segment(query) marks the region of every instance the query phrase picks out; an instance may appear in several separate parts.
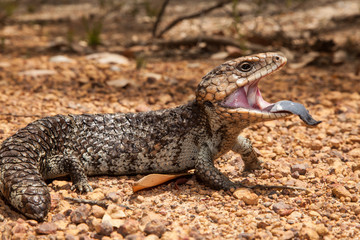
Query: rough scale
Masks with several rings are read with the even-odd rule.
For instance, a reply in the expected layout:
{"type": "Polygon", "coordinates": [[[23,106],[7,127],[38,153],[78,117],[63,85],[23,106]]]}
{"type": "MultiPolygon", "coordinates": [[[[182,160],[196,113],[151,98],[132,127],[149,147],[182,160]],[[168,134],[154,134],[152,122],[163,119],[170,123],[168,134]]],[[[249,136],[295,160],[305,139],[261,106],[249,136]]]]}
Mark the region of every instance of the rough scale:
{"type": "Polygon", "coordinates": [[[271,104],[263,100],[257,85],[261,78],[281,68],[286,62],[286,58],[279,53],[264,53],[231,60],[219,66],[204,76],[196,91],[196,99],[188,104],[171,109],[141,113],[80,115],[56,116],[44,118],[31,123],[3,142],[0,149],[0,190],[10,204],[26,216],[33,219],[42,220],[46,217],[50,206],[50,195],[44,180],[66,175],[70,175],[74,189],[83,192],[93,191],[88,183],[87,176],[96,175],[116,175],[183,172],[190,169],[195,169],[196,176],[207,185],[215,189],[233,190],[238,186],[213,166],[214,159],[231,150],[242,155],[246,170],[259,168],[259,162],[249,140],[238,135],[240,131],[253,123],[276,119],[290,115],[290,112],[271,112],[267,110],[271,104]]]}

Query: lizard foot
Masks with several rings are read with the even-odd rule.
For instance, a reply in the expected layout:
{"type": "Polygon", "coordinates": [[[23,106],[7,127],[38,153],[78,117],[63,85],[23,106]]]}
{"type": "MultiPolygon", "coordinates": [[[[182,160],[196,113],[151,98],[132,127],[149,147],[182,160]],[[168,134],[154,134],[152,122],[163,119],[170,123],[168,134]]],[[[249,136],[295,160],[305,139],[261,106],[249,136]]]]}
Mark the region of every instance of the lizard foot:
{"type": "Polygon", "coordinates": [[[244,171],[260,170],[264,168],[262,167],[263,161],[258,159],[257,160],[249,164],[245,164],[244,171]]]}

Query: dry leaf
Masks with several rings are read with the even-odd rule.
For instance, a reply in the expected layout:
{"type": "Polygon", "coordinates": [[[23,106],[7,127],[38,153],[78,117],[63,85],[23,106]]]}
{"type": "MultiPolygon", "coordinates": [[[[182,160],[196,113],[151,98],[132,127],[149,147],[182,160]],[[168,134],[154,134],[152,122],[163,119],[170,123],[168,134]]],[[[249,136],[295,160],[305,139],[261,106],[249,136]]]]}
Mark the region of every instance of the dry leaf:
{"type": "Polygon", "coordinates": [[[151,174],[146,176],[142,178],[133,185],[133,191],[134,193],[140,190],[156,186],[171,180],[174,179],[184,176],[191,175],[190,173],[182,173],[178,174],[151,174]]]}

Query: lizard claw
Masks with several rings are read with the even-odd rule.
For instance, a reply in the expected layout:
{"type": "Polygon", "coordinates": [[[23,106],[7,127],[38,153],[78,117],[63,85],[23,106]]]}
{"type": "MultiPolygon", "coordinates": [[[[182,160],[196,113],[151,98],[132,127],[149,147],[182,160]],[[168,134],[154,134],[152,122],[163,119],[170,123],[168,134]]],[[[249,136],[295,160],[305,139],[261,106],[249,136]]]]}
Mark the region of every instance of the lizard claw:
{"type": "Polygon", "coordinates": [[[87,182],[83,183],[84,182],[79,182],[74,184],[73,184],[71,188],[71,190],[75,191],[75,190],[80,192],[81,193],[85,193],[94,191],[93,190],[93,189],[87,182]]]}

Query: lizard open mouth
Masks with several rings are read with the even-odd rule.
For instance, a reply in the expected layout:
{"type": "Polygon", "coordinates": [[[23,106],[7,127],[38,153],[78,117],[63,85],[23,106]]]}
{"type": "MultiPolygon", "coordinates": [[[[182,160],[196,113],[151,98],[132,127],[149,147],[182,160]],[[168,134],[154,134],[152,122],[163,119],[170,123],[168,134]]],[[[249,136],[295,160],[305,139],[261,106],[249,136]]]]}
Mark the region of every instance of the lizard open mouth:
{"type": "Polygon", "coordinates": [[[287,116],[291,114],[295,114],[299,116],[307,125],[314,126],[318,125],[322,121],[317,121],[311,116],[306,108],[301,104],[286,100],[280,101],[273,104],[268,102],[264,100],[258,87],[259,79],[249,83],[237,89],[232,93],[222,102],[222,106],[233,109],[241,108],[249,110],[258,114],[266,114],[268,118],[272,118],[269,116],[278,117],[283,117],[287,116]]]}
{"type": "Polygon", "coordinates": [[[223,102],[223,106],[231,108],[244,108],[254,110],[261,110],[259,111],[265,110],[266,112],[266,108],[274,104],[272,104],[264,100],[258,87],[258,82],[261,80],[259,79],[256,81],[248,84],[239,88],[229,95],[223,102]]]}

